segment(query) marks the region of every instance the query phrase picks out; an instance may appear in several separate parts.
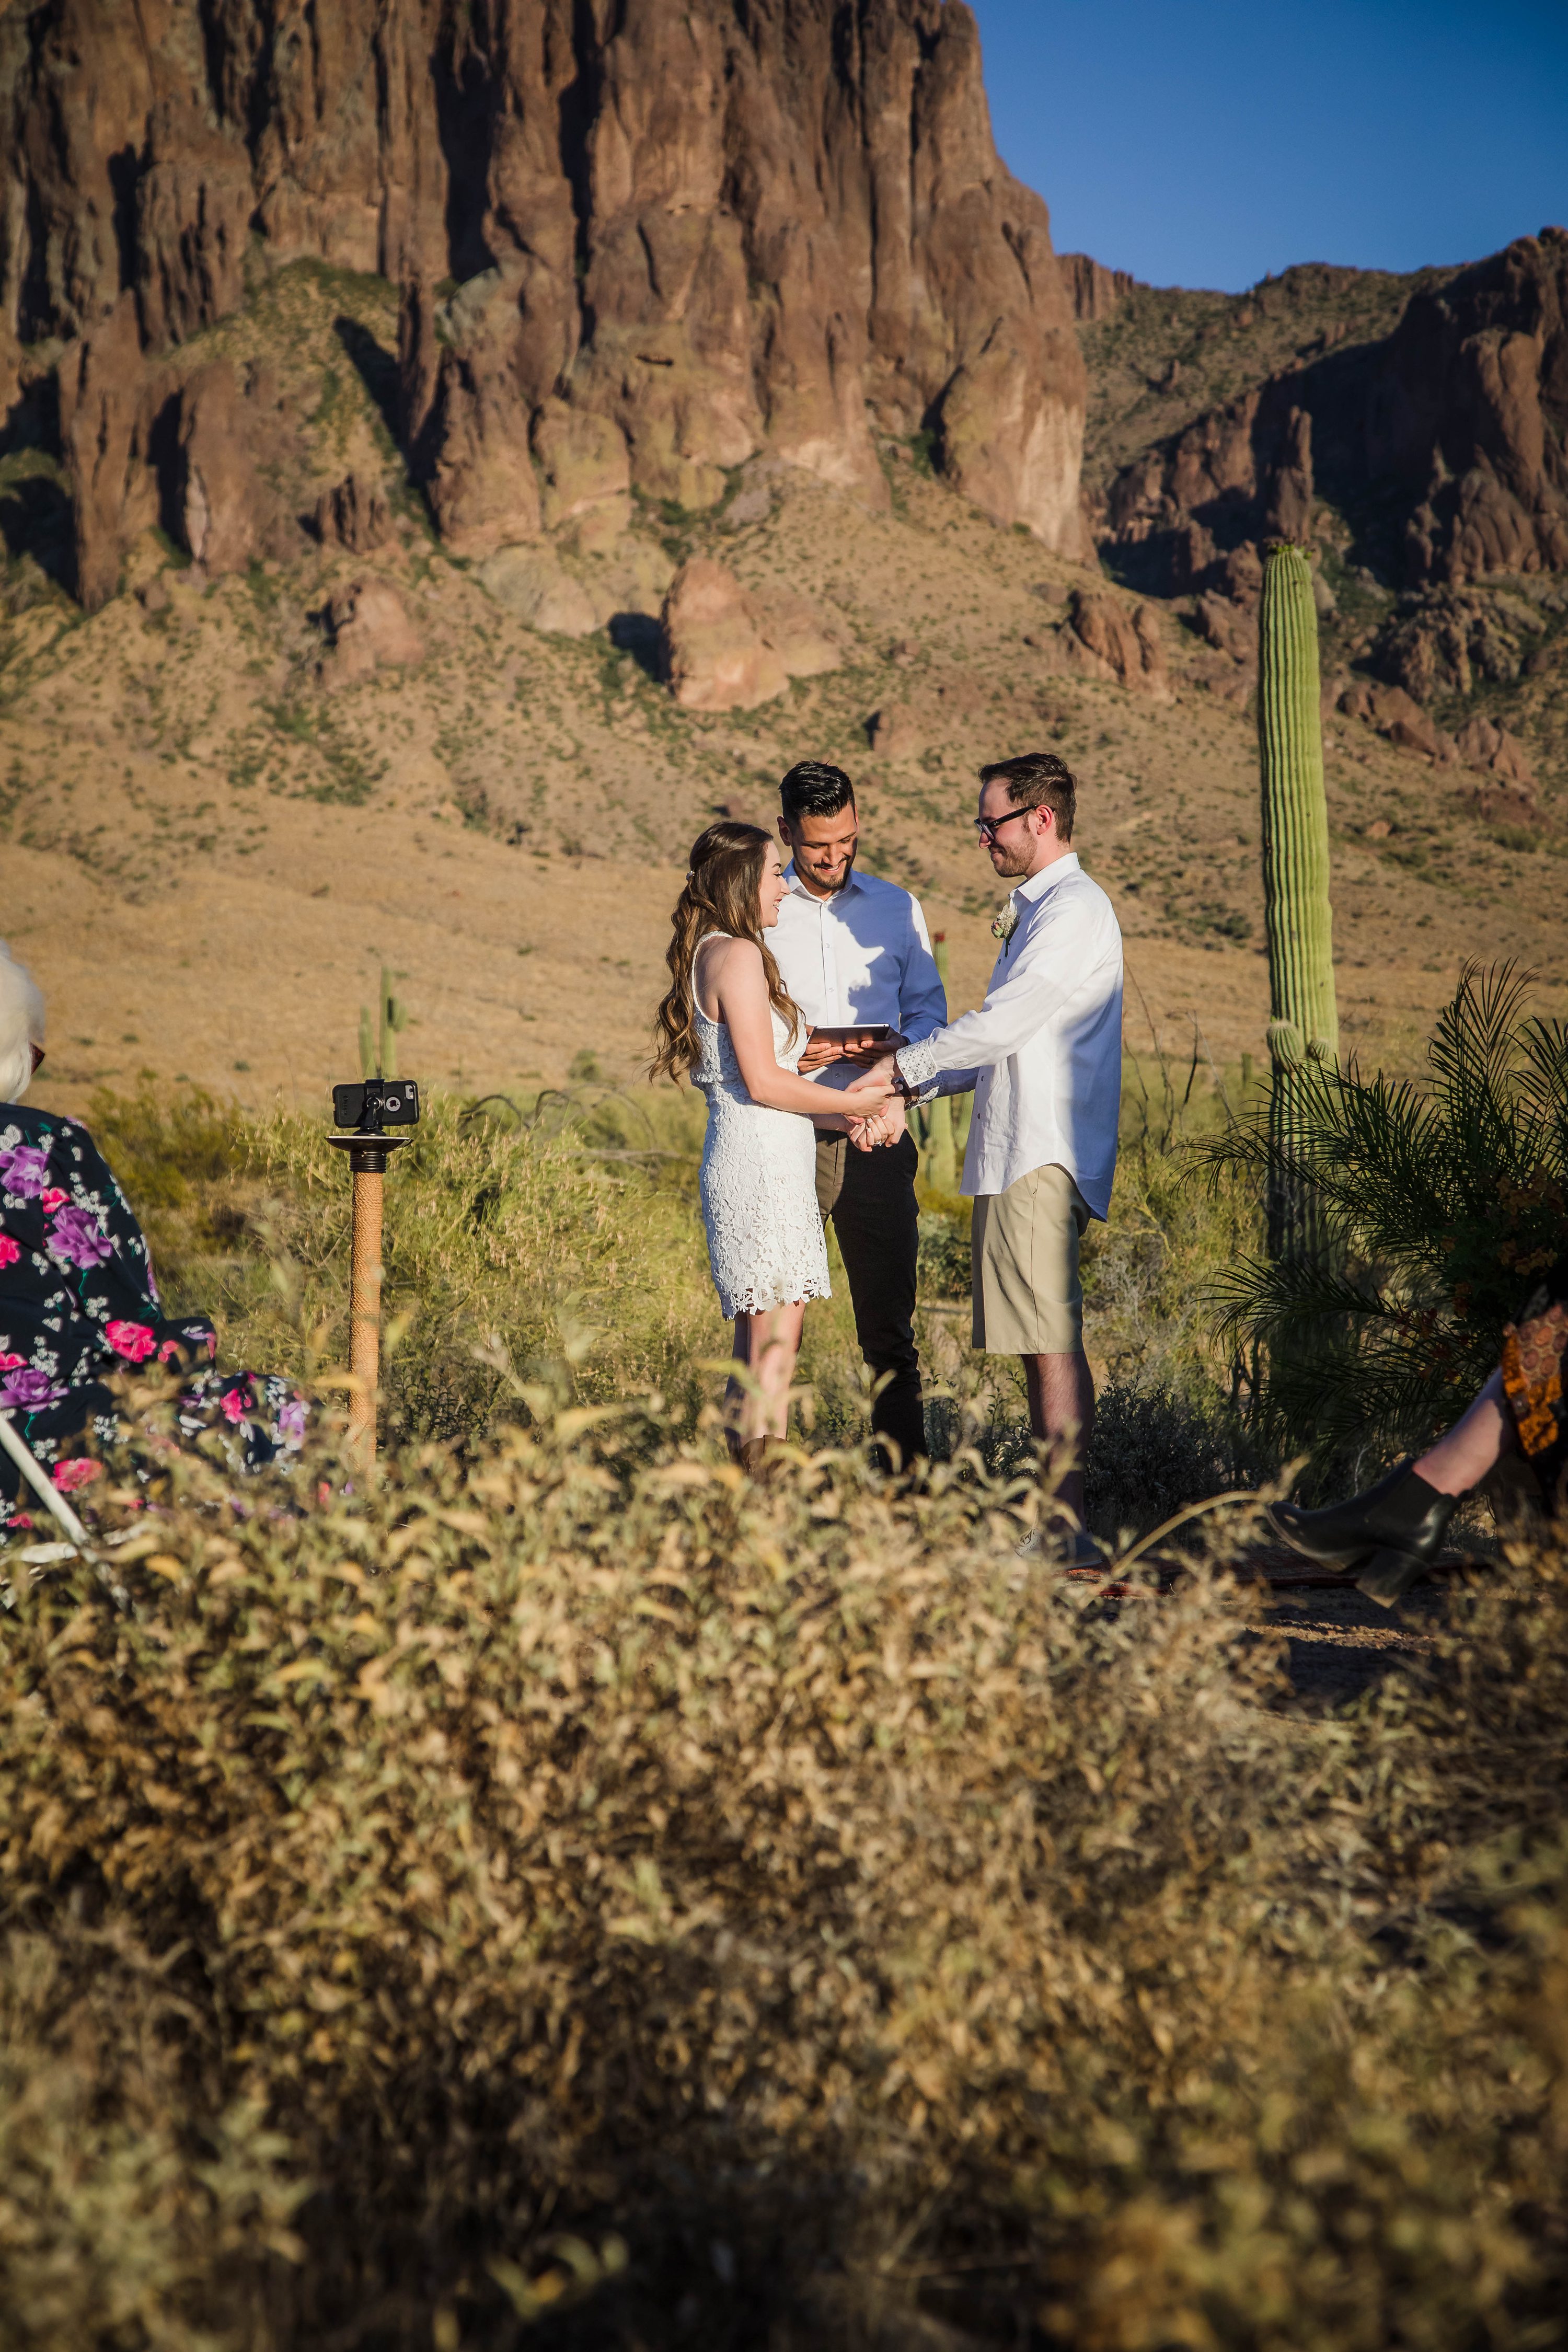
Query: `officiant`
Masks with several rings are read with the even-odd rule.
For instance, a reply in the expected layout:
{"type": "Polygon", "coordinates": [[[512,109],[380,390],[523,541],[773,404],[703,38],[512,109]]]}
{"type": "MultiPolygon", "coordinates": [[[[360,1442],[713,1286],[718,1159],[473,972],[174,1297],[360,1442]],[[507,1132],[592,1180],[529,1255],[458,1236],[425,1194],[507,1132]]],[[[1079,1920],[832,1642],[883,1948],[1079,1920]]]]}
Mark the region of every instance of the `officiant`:
{"type": "MultiPolygon", "coordinates": [[[[924,1039],[947,1022],[947,1003],[920,904],[907,889],[856,868],[860,827],[849,775],[835,765],[807,761],[794,765],[781,782],[780,839],[788,852],[787,890],[771,942],[786,989],[815,1031],[878,1026],[911,1044],[924,1039]]],[[[879,1120],[890,1139],[878,1148],[858,1150],[841,1130],[816,1129],[816,1194],[824,1218],[832,1220],[848,1281],[860,1348],[876,1386],[871,1416],[883,1467],[906,1470],[927,1452],[918,1357],[913,1331],[918,1242],[917,1150],[896,1099],[879,1120]]],[[[800,1060],[800,1073],[831,1090],[847,1087],[858,1074],[853,1045],[813,1036],[800,1060]]]]}

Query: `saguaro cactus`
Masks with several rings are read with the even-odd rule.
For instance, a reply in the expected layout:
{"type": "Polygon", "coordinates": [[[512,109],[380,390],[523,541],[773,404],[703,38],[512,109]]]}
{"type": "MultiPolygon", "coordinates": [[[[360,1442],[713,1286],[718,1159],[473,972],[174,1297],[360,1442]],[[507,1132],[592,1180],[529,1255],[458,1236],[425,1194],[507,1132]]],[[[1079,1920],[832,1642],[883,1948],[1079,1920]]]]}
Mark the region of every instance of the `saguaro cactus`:
{"type": "MultiPolygon", "coordinates": [[[[1274,541],[1266,549],[1259,624],[1258,708],[1261,768],[1263,875],[1270,987],[1268,1041],[1273,1067],[1273,1120],[1278,1142],[1287,1151],[1299,1121],[1300,1074],[1308,1059],[1333,1061],[1338,1055],[1338,1024],[1332,955],[1328,830],[1321,725],[1317,622],[1309,558],[1296,544],[1274,541]]],[[[1274,1256],[1300,1255],[1312,1245],[1310,1205],[1290,1183],[1276,1181],[1268,1203],[1268,1244],[1274,1256]]]]}
{"type": "Polygon", "coordinates": [[[361,1007],[359,1038],[362,1076],[368,1077],[374,1075],[394,1078],[397,1074],[396,1035],[408,1024],[406,1006],[393,992],[392,981],[404,976],[383,966],[380,971],[377,1016],[374,1021],[368,1008],[361,1007]]]}

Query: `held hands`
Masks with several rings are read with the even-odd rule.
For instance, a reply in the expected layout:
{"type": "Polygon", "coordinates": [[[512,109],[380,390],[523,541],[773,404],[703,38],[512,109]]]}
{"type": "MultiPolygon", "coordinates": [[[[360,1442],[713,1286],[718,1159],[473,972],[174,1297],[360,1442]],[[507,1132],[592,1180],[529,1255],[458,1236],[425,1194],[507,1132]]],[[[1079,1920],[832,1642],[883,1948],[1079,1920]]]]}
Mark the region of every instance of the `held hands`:
{"type": "Polygon", "coordinates": [[[900,1036],[876,1038],[868,1035],[838,1041],[810,1035],[797,1066],[802,1076],[839,1061],[847,1061],[862,1072],[847,1088],[831,1093],[836,1122],[841,1121],[856,1149],[867,1150],[896,1143],[905,1129],[904,1106],[895,1088],[894,1054],[904,1041],[900,1036]]]}
{"type": "Polygon", "coordinates": [[[895,1096],[875,1113],[862,1119],[849,1118],[848,1129],[850,1142],[858,1150],[867,1150],[896,1144],[906,1130],[906,1113],[904,1100],[895,1096]]]}
{"type": "Polygon", "coordinates": [[[828,1097],[836,1112],[842,1117],[852,1132],[856,1126],[885,1113],[891,1098],[895,1099],[890,1081],[872,1076],[858,1079],[852,1087],[828,1097]]]}

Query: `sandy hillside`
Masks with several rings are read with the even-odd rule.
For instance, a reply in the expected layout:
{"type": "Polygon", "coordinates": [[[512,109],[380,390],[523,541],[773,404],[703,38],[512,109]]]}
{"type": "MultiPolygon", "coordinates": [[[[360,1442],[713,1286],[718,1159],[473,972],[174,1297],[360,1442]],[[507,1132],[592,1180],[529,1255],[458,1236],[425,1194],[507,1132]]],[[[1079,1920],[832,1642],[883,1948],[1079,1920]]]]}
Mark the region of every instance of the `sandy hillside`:
{"type": "MultiPolygon", "coordinates": [[[[1044,743],[1065,751],[1084,778],[1080,846],[1118,905],[1130,946],[1129,1044],[1229,1062],[1262,1049],[1265,999],[1254,728],[1223,656],[1197,642],[1169,606],[1156,607],[1170,698],[1060,673],[1057,629],[1074,587],[1110,591],[1101,577],[988,521],[926,471],[919,443],[881,447],[894,498],[884,514],[777,464],[742,468],[722,508],[700,520],[641,501],[624,541],[564,561],[602,601],[629,601],[610,636],[562,637],[530,625],[436,541],[412,496],[394,489],[394,531],[369,557],[330,550],[208,583],[153,530],[134,547],[122,593],[89,619],[52,586],[0,625],[0,927],[38,971],[51,1000],[50,1056],[39,1098],[80,1108],[93,1085],[132,1086],[142,1073],[265,1104],[321,1105],[329,1080],[356,1073],[358,1018],[385,962],[411,1014],[401,1066],[434,1085],[471,1090],[563,1081],[585,1052],[612,1077],[636,1075],[660,975],[666,919],[690,837],[721,807],[767,815],[777,774],[796,756],[838,759],[860,780],[868,863],[917,888],[951,945],[956,1002],[975,1002],[988,967],[995,884],[969,832],[975,762],[1044,743]],[[842,666],[752,712],[700,718],[679,711],[652,673],[653,610],[679,559],[715,552],[752,588],[805,598],[838,646],[842,666]],[[334,596],[370,579],[395,590],[415,643],[354,678],[322,622],[334,596]]],[[[1568,1003],[1558,840],[1477,825],[1457,780],[1336,716],[1327,732],[1342,1016],[1347,1044],[1405,1057],[1466,955],[1515,954],[1542,971],[1552,1004],[1568,1003]]],[[[334,326],[345,296],[308,272],[211,336],[215,351],[265,352],[316,425],[321,480],[391,458],[373,388],[391,330],[391,289],[353,280],[370,364],[349,370],[334,326]]]]}

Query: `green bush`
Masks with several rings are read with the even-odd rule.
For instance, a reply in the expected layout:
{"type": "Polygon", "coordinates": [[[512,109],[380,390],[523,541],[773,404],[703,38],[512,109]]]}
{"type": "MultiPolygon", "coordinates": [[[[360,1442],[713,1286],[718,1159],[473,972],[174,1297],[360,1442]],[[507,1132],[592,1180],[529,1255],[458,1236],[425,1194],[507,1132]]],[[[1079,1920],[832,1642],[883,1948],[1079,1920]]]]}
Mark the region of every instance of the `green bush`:
{"type": "MultiPolygon", "coordinates": [[[[659,1181],[670,1169],[696,1169],[685,1106],[544,1095],[516,1105],[499,1096],[474,1108],[437,1097],[386,1177],[384,1428],[395,1440],[425,1436],[471,1440],[482,1433],[504,1386],[500,1363],[525,1373],[542,1360],[570,1362],[580,1395],[595,1401],[656,1389],[699,1402],[699,1361],[728,1350],[687,1190],[659,1181]]],[[[324,1121],[283,1113],[252,1122],[196,1095],[169,1106],[148,1091],[131,1100],[97,1097],[88,1123],[145,1225],[172,1311],[203,1310],[218,1322],[226,1360],[310,1378],[346,1360],[351,1187],[324,1121]]]]}
{"type": "MultiPolygon", "coordinates": [[[[577,1395],[596,1402],[654,1389],[691,1414],[717,1391],[730,1340],[710,1290],[697,1192],[705,1107],[689,1087],[619,1091],[584,1086],[461,1104],[439,1097],[388,1175],[385,1255],[388,1321],[383,1426],[395,1442],[427,1436],[476,1442],[508,1395],[502,1369],[568,1362],[577,1395]]],[[[348,1181],[318,1121],[289,1114],[253,1122],[184,1088],[174,1098],[96,1097],[89,1122],[144,1222],[171,1304],[216,1316],[226,1361],[312,1377],[345,1359],[349,1225],[348,1181]]],[[[1211,1201],[1184,1181],[1179,1139],[1212,1106],[1183,1100],[1164,1072],[1160,1116],[1134,1094],[1110,1224],[1091,1226],[1084,1255],[1088,1343],[1136,1417],[1159,1423],[1167,1452],[1201,1426],[1208,1433],[1182,1481],[1184,1500],[1202,1463],[1232,1457],[1234,1368],[1213,1342],[1205,1286],[1247,1246],[1256,1221],[1240,1183],[1211,1201]]],[[[935,1451],[950,1456],[978,1411],[992,1468],[1028,1458],[1027,1422],[1016,1364],[968,1348],[969,1203],[921,1189],[919,1336],[931,1392],[929,1428],[935,1451]]],[[[835,1295],[807,1316],[801,1369],[801,1424],[818,1444],[858,1444],[868,1434],[868,1377],[858,1355],[846,1276],[830,1239],[835,1295]]],[[[1097,1525],[1152,1525],[1149,1468],[1109,1435],[1098,1453],[1097,1525]]],[[[1170,1465],[1154,1483],[1171,1492],[1170,1465]]]]}
{"type": "Polygon", "coordinates": [[[1086,1465],[1086,1513],[1092,1528],[1106,1538],[1126,1530],[1146,1534],[1188,1503],[1258,1483],[1258,1464],[1245,1441],[1237,1415],[1216,1396],[1197,1399],[1162,1386],[1112,1381],[1100,1393],[1086,1465]]]}
{"type": "Polygon", "coordinates": [[[1245,1254],[1212,1285],[1227,1333],[1256,1371],[1253,1421],[1260,1439],[1281,1452],[1373,1459],[1425,1444],[1463,1409],[1497,1364],[1503,1328],[1563,1256],[1568,1194],[1568,1026],[1527,1015],[1528,982],[1508,965],[1488,971],[1468,966],[1429,1042],[1426,1076],[1417,1082],[1318,1063],[1295,1072],[1289,1134],[1283,1134],[1264,1103],[1192,1148],[1224,1192],[1242,1180],[1310,1192],[1323,1240],[1319,1253],[1283,1262],[1245,1254]]]}

